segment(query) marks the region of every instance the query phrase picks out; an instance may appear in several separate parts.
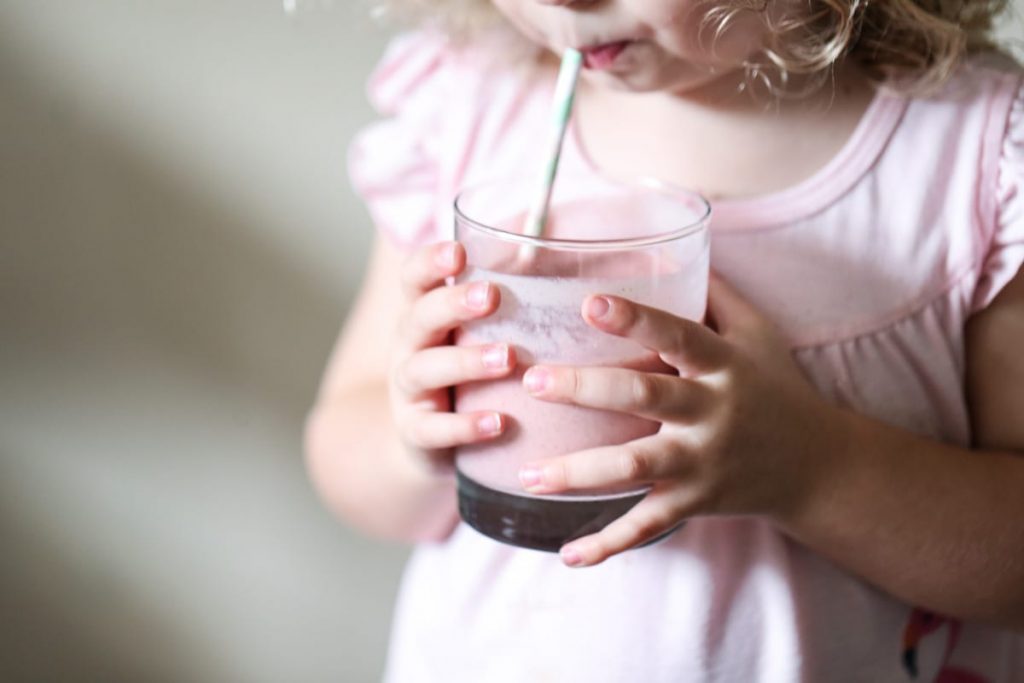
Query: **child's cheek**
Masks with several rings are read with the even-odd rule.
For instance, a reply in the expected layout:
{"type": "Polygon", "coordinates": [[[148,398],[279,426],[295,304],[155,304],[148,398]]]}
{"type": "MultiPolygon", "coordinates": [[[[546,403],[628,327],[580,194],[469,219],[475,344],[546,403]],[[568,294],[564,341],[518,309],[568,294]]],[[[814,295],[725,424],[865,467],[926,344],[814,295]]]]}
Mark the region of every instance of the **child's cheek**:
{"type": "Polygon", "coordinates": [[[695,63],[715,63],[721,66],[739,66],[764,46],[767,35],[764,19],[760,12],[748,10],[733,10],[734,4],[720,0],[716,2],[698,2],[694,0],[639,0],[649,5],[647,20],[649,26],[658,36],[661,43],[672,52],[695,63]],[[719,27],[725,25],[724,29],[719,34],[719,27]]]}

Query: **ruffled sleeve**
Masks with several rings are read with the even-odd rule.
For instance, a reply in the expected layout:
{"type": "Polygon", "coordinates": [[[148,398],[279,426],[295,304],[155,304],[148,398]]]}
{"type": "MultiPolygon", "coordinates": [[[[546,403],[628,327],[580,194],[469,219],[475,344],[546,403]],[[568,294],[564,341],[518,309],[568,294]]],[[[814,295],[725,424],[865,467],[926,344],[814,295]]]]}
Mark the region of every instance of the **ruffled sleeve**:
{"type": "Polygon", "coordinates": [[[985,245],[980,274],[973,297],[972,310],[977,311],[987,307],[1000,291],[1014,278],[1024,261],[1024,89],[1018,85],[1005,125],[997,168],[996,213],[994,228],[985,245]]]}
{"type": "Polygon", "coordinates": [[[394,39],[370,79],[368,92],[371,103],[385,118],[363,129],[355,138],[349,150],[348,166],[352,184],[364,201],[377,228],[401,246],[408,247],[437,239],[437,206],[442,163],[441,156],[445,143],[445,104],[451,102],[456,83],[454,51],[440,34],[414,33],[394,39]]]}

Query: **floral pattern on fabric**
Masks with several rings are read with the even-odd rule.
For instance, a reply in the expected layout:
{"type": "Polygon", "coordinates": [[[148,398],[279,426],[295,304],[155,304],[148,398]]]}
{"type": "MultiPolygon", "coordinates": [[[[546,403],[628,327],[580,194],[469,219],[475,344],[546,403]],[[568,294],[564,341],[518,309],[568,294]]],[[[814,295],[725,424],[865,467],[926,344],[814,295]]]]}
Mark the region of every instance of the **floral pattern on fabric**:
{"type": "Polygon", "coordinates": [[[950,664],[950,659],[958,641],[962,627],[961,622],[917,608],[912,611],[903,632],[902,645],[902,660],[904,669],[912,680],[917,680],[920,674],[918,664],[918,652],[921,642],[929,636],[945,634],[946,641],[939,670],[933,680],[937,683],[991,683],[988,679],[978,674],[950,664]]]}

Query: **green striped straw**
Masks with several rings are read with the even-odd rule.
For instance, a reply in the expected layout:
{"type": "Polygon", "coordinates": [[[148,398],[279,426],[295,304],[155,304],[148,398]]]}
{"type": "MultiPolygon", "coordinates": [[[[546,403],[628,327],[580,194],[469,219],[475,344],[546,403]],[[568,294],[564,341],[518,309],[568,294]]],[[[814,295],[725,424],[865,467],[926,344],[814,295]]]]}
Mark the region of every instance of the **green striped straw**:
{"type": "Polygon", "coordinates": [[[569,48],[564,52],[556,86],[553,103],[551,132],[547,150],[548,154],[542,183],[536,198],[536,202],[528,215],[524,228],[524,235],[536,237],[542,236],[547,222],[549,207],[563,143],[574,101],[577,81],[582,64],[582,56],[579,51],[569,48]]]}

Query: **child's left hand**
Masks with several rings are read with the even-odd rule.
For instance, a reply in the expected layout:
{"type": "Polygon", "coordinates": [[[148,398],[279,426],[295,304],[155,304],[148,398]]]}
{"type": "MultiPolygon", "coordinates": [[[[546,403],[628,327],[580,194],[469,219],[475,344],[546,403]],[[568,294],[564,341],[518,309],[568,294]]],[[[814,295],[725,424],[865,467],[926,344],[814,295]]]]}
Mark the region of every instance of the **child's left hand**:
{"type": "Polygon", "coordinates": [[[778,329],[728,285],[712,277],[708,311],[718,330],[616,297],[595,295],[584,302],[583,315],[587,323],[606,333],[629,338],[658,353],[663,361],[678,370],[679,376],[616,368],[534,366],[524,376],[524,385],[536,398],[634,414],[663,423],[659,433],[621,445],[594,449],[527,464],[519,474],[525,488],[532,493],[551,493],[629,483],[651,483],[651,492],[628,513],[595,534],[571,542],[561,549],[562,560],[571,566],[588,566],[661,536],[691,516],[710,514],[754,514],[783,517],[799,508],[825,476],[841,428],[840,411],[821,398],[802,375],[778,329]]]}

